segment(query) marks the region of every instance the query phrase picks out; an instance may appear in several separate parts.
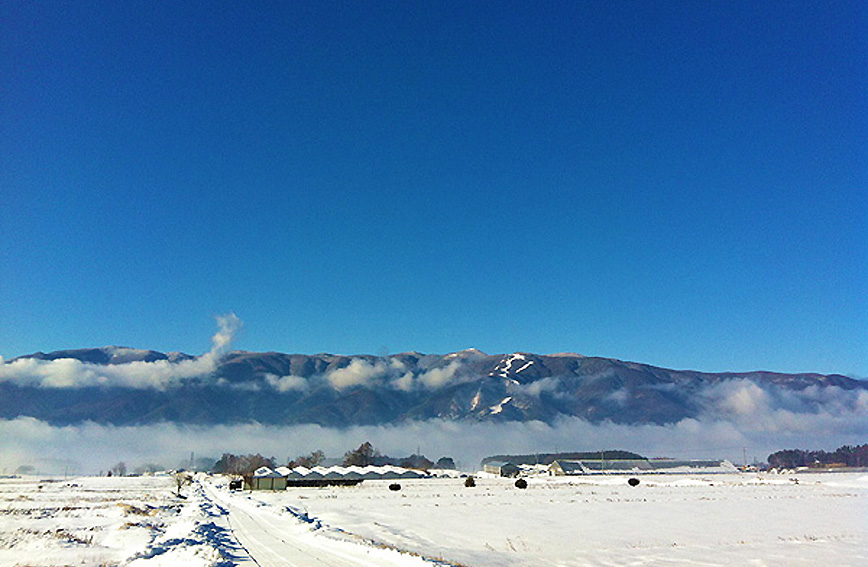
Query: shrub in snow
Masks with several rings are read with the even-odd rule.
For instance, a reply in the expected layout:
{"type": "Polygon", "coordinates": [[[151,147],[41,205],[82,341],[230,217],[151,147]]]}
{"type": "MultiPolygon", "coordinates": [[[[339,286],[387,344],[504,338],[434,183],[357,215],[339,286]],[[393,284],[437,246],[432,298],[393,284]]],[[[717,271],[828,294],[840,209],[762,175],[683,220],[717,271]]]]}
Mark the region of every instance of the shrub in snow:
{"type": "Polygon", "coordinates": [[[519,478],[515,483],[515,486],[520,489],[526,489],[528,485],[527,481],[523,478],[519,478]]]}
{"type": "Polygon", "coordinates": [[[389,489],[392,491],[400,491],[401,489],[401,485],[397,483],[392,483],[394,484],[390,484],[389,489]]]}
{"type": "Polygon", "coordinates": [[[468,476],[465,481],[465,487],[475,487],[475,480],[473,476],[468,476]]]}
{"type": "Polygon", "coordinates": [[[633,487],[634,487],[640,484],[640,483],[639,479],[635,478],[631,478],[628,480],[628,484],[633,487]]]}

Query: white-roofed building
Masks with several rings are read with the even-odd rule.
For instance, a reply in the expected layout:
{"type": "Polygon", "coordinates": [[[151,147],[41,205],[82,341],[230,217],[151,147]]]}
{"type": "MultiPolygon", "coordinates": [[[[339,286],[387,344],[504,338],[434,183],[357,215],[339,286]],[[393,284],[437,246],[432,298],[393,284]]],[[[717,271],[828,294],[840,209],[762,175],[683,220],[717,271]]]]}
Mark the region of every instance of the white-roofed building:
{"type": "Polygon", "coordinates": [[[355,484],[364,480],[408,479],[423,478],[423,474],[418,471],[389,465],[383,466],[376,466],[371,465],[363,467],[355,466],[344,467],[340,466],[326,467],[317,466],[312,469],[299,467],[283,472],[289,486],[314,486],[334,484],[349,485],[355,484]]]}

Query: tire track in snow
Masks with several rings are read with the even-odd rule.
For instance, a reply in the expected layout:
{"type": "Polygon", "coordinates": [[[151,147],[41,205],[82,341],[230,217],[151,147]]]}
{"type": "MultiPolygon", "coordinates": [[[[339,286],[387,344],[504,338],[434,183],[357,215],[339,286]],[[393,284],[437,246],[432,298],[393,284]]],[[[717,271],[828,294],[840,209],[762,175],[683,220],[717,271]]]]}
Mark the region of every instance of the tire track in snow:
{"type": "Polygon", "coordinates": [[[294,517],[275,514],[264,506],[230,495],[221,494],[213,487],[203,483],[207,496],[226,509],[229,527],[255,564],[261,567],[308,567],[312,566],[335,567],[397,567],[431,565],[418,557],[405,555],[392,550],[374,548],[350,542],[325,538],[310,531],[309,527],[301,523],[294,517]]]}

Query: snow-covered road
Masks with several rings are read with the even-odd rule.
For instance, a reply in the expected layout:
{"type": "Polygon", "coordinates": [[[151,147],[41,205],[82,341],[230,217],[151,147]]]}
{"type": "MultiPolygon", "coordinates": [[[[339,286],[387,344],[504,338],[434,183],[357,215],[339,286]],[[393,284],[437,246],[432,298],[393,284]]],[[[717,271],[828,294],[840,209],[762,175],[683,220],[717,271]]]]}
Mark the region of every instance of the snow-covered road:
{"type": "Polygon", "coordinates": [[[208,498],[226,510],[230,529],[255,563],[260,567],[409,567],[430,566],[431,564],[418,557],[400,553],[396,551],[329,537],[319,531],[318,524],[305,522],[287,509],[263,505],[243,493],[229,493],[206,483],[202,483],[208,498]]]}

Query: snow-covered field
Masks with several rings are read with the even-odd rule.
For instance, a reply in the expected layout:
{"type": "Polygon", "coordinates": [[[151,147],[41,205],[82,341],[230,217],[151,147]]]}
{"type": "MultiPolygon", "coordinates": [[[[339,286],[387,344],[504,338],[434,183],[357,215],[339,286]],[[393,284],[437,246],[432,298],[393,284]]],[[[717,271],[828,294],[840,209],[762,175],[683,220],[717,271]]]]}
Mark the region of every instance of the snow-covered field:
{"type": "Polygon", "coordinates": [[[215,565],[229,566],[237,545],[226,528],[221,510],[205,498],[201,486],[195,485],[183,488],[184,500],[175,496],[176,486],[173,477],[82,477],[69,480],[49,480],[34,478],[0,479],[0,566],[99,566],[128,565],[132,566],[181,565],[195,567],[215,565]]]}
{"type": "Polygon", "coordinates": [[[466,488],[461,479],[403,480],[399,492],[388,490],[392,481],[367,481],[356,487],[290,489],[284,492],[227,492],[224,479],[210,478],[183,489],[187,499],[175,498],[172,478],[84,478],[50,483],[18,479],[0,480],[0,565],[37,566],[74,565],[192,565],[291,565],[386,565],[461,564],[470,566],[705,565],[868,565],[868,474],[758,475],[754,474],[641,476],[637,487],[627,485],[627,476],[605,476],[531,479],[527,490],[518,490],[509,479],[479,478],[475,488],[466,488]]]}

